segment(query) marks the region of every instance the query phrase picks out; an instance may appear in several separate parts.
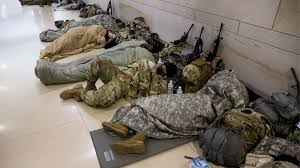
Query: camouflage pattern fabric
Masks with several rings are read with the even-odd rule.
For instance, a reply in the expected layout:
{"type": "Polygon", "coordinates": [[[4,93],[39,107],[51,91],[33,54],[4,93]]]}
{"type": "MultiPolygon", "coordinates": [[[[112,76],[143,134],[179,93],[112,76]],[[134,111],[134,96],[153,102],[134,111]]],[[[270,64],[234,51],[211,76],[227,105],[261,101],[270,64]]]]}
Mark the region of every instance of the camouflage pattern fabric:
{"type": "Polygon", "coordinates": [[[149,28],[146,24],[143,18],[135,18],[134,20],[129,22],[124,28],[120,29],[117,33],[117,42],[119,43],[133,39],[140,40],[142,40],[147,41],[147,40],[150,36],[151,33],[150,32],[149,28]]]}
{"type": "Polygon", "coordinates": [[[245,140],[247,147],[248,151],[249,151],[259,143],[265,136],[270,134],[271,132],[270,122],[262,115],[252,110],[252,109],[247,108],[245,109],[234,109],[229,111],[221,120],[222,120],[220,124],[221,124],[229,128],[239,135],[245,140]]]}
{"type": "Polygon", "coordinates": [[[168,81],[161,76],[159,75],[155,75],[157,76],[152,77],[151,82],[150,91],[150,95],[156,95],[163,94],[167,94],[168,88],[168,81]]]}
{"type": "Polygon", "coordinates": [[[148,96],[152,93],[153,94],[160,94],[159,91],[163,93],[167,92],[167,82],[158,82],[157,79],[152,81],[154,81],[154,86],[152,86],[150,75],[150,70],[146,59],[141,59],[131,64],[126,67],[121,67],[119,68],[113,65],[111,61],[107,60],[102,60],[97,58],[92,61],[90,73],[87,76],[89,82],[96,82],[100,78],[104,83],[104,85],[95,91],[91,90],[91,91],[82,92],[81,97],[84,102],[91,106],[95,106],[108,107],[115,103],[119,99],[122,97],[126,97],[131,99],[135,99],[148,96]],[[161,90],[157,90],[156,87],[162,88],[161,90]],[[155,88],[155,90],[151,91],[150,87],[151,88],[155,88]],[[164,87],[166,90],[162,90],[164,87]]]}
{"type": "Polygon", "coordinates": [[[274,162],[270,162],[265,164],[260,167],[261,168],[298,168],[300,167],[292,163],[284,161],[272,161],[274,162]]]}
{"type": "Polygon", "coordinates": [[[172,63],[175,64],[178,68],[182,70],[187,64],[187,62],[185,58],[182,58],[181,54],[182,50],[188,46],[186,43],[181,43],[177,45],[176,45],[173,43],[167,43],[163,49],[159,53],[159,57],[163,59],[161,60],[164,62],[172,63]],[[173,53],[175,54],[170,54],[173,53]]]}
{"type": "Polygon", "coordinates": [[[164,139],[198,135],[210,125],[214,121],[216,117],[222,115],[226,109],[227,110],[234,108],[243,108],[247,106],[249,101],[247,90],[237,78],[236,76],[229,71],[222,71],[213,76],[201,90],[193,94],[184,94],[180,95],[174,94],[153,96],[139,99],[134,102],[128,107],[123,107],[118,110],[117,111],[112,120],[113,122],[118,121],[136,131],[141,132],[150,137],[160,139],[164,139]]]}
{"type": "Polygon", "coordinates": [[[102,8],[97,6],[94,4],[92,5],[87,5],[84,7],[80,9],[80,13],[79,17],[86,18],[92,17],[96,15],[105,14],[106,12],[102,10],[102,8]]]}
{"type": "Polygon", "coordinates": [[[209,63],[205,61],[205,57],[203,55],[206,53],[202,53],[200,58],[192,62],[188,65],[184,67],[182,72],[182,76],[185,86],[185,93],[194,93],[201,89],[210,78],[213,75],[220,71],[226,70],[225,69],[225,67],[221,58],[220,57],[216,57],[209,65],[209,63]]]}
{"type": "Polygon", "coordinates": [[[132,21],[128,22],[125,27],[121,28],[119,31],[115,32],[117,35],[117,43],[122,43],[122,42],[134,39],[137,40],[142,40],[147,42],[148,43],[143,46],[144,47],[150,51],[153,52],[158,49],[161,43],[162,43],[160,38],[159,40],[159,37],[154,37],[151,32],[149,28],[146,24],[143,17],[140,17],[136,18],[132,21]]]}
{"type": "Polygon", "coordinates": [[[276,159],[281,159],[281,157],[286,158],[288,157],[291,160],[296,160],[296,162],[300,163],[300,146],[293,143],[284,139],[279,138],[275,138],[266,136],[257,146],[254,151],[255,154],[269,155],[275,158],[276,159]]]}
{"type": "Polygon", "coordinates": [[[288,135],[287,140],[288,140],[296,144],[300,145],[300,128],[296,128],[295,130],[288,135]]]}
{"type": "Polygon", "coordinates": [[[245,168],[258,168],[267,163],[274,161],[274,158],[268,155],[261,155],[250,153],[249,153],[246,155],[245,166],[242,167],[245,168]]]}
{"type": "Polygon", "coordinates": [[[72,21],[70,22],[62,28],[57,30],[53,30],[49,29],[40,33],[40,40],[43,42],[51,42],[55,40],[60,37],[68,31],[69,29],[77,27],[83,27],[93,25],[101,25],[106,29],[112,30],[113,31],[117,31],[118,29],[116,22],[115,22],[111,16],[104,14],[100,15],[98,15],[93,17],[87,18],[80,21],[72,21]]]}
{"type": "Polygon", "coordinates": [[[185,84],[185,93],[194,93],[201,89],[210,78],[212,75],[212,70],[205,60],[199,59],[192,62],[192,63],[184,67],[182,74],[183,80],[185,84]]]}

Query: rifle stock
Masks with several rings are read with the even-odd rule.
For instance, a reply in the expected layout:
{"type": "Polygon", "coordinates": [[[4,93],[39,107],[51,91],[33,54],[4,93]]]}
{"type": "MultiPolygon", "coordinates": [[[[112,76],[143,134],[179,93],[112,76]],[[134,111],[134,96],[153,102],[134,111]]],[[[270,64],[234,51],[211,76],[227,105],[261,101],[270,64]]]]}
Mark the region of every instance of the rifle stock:
{"type": "Polygon", "coordinates": [[[193,53],[192,52],[189,56],[188,54],[188,63],[189,63],[199,58],[199,57],[203,50],[202,51],[203,46],[202,33],[203,35],[204,27],[202,27],[201,30],[200,34],[198,38],[194,48],[193,53]]]}
{"type": "Polygon", "coordinates": [[[217,37],[214,41],[213,46],[213,51],[209,53],[208,58],[207,56],[207,61],[210,62],[217,56],[217,54],[219,47],[221,39],[222,39],[221,34],[223,27],[224,24],[222,22],[221,24],[218,36],[217,37]]]}
{"type": "Polygon", "coordinates": [[[112,1],[110,0],[108,4],[108,5],[106,13],[111,16],[113,15],[112,6],[112,1]]]}
{"type": "Polygon", "coordinates": [[[202,51],[203,45],[202,35],[203,33],[204,27],[202,27],[201,30],[200,34],[195,46],[194,51],[195,55],[199,55],[202,51]],[[198,49],[201,48],[200,50],[198,49]]]}
{"type": "Polygon", "coordinates": [[[184,32],[184,36],[183,34],[179,40],[175,40],[174,43],[176,45],[180,44],[182,42],[186,42],[187,39],[190,32],[194,25],[195,24],[192,24],[187,32],[184,32]]]}

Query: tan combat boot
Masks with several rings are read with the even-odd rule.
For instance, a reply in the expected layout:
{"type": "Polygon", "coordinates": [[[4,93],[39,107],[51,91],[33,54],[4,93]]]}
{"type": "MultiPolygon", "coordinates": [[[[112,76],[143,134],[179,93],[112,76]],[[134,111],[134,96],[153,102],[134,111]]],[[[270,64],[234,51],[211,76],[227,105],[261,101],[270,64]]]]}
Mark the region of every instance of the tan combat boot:
{"type": "Polygon", "coordinates": [[[117,136],[122,137],[126,137],[128,135],[128,131],[129,131],[128,127],[127,127],[119,122],[111,123],[113,122],[103,122],[102,125],[105,131],[108,132],[112,132],[116,134],[117,136]]]}
{"type": "Polygon", "coordinates": [[[64,100],[75,98],[77,101],[81,101],[80,95],[83,90],[84,92],[84,89],[82,85],[80,84],[77,85],[71,89],[68,89],[64,91],[60,94],[60,98],[64,100]]]}
{"type": "Polygon", "coordinates": [[[141,133],[137,133],[137,134],[133,136],[133,137],[129,139],[124,141],[120,141],[112,144],[112,149],[118,153],[123,154],[141,154],[145,152],[145,135],[141,133]]]}

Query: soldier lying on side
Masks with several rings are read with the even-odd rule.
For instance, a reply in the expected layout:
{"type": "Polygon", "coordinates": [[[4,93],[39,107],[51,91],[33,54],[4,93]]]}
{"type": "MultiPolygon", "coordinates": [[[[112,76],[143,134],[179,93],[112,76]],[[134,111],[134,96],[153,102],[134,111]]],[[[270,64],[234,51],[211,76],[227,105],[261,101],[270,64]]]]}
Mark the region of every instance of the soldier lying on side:
{"type": "Polygon", "coordinates": [[[87,81],[88,79],[87,87],[84,89],[82,85],[76,85],[73,89],[69,89],[62,92],[59,96],[64,100],[74,98],[78,101],[83,101],[89,105],[92,106],[108,107],[115,103],[119,99],[123,97],[134,99],[147,96],[167,93],[167,80],[164,79],[167,73],[166,69],[163,65],[159,67],[150,61],[145,59],[141,59],[131,64],[126,67],[120,67],[114,66],[110,60],[102,60],[97,58],[92,61],[91,65],[90,70],[87,74],[87,81]],[[102,80],[104,84],[103,86],[97,89],[95,84],[99,77],[102,80]]]}

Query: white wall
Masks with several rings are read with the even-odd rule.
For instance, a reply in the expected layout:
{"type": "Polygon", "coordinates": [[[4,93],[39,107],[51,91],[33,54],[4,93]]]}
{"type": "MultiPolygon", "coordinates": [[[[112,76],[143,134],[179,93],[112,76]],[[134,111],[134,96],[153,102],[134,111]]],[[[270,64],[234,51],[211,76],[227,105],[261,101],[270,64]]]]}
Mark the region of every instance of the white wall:
{"type": "MultiPolygon", "coordinates": [[[[184,31],[193,23],[196,25],[193,30],[188,42],[194,45],[195,39],[203,25],[205,27],[204,38],[204,48],[208,49],[216,35],[219,26],[222,21],[225,25],[223,35],[224,39],[219,53],[223,58],[228,69],[234,69],[237,73],[240,79],[248,85],[261,92],[270,95],[271,93],[281,89],[290,90],[290,85],[294,82],[290,71],[290,67],[294,67],[300,79],[300,0],[113,0],[114,10],[116,16],[124,20],[129,20],[139,16],[143,16],[153,32],[157,32],[165,41],[171,41],[179,38],[184,31]]],[[[107,5],[108,0],[85,0],[90,2],[99,3],[105,10],[107,5]]]]}

